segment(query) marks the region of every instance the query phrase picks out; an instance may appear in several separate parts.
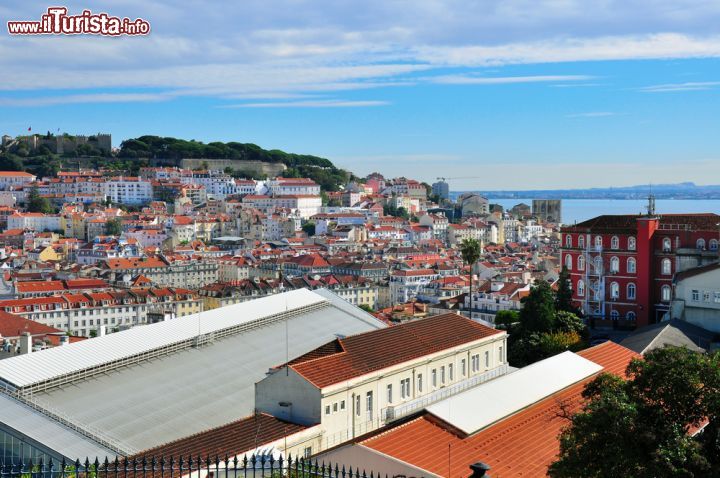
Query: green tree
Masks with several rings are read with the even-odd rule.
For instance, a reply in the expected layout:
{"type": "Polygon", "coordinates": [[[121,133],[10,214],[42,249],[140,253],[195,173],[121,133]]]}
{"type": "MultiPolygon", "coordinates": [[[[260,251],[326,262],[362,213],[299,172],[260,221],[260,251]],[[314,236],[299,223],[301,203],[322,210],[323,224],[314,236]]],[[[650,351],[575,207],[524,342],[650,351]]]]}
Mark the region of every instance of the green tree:
{"type": "Polygon", "coordinates": [[[573,313],[564,310],[560,310],[555,313],[554,327],[557,332],[575,333],[582,336],[587,330],[587,328],[581,319],[573,313]]]}
{"type": "Polygon", "coordinates": [[[309,236],[314,236],[316,232],[316,225],[313,221],[309,221],[302,225],[302,230],[309,236]]]}
{"type": "Polygon", "coordinates": [[[47,198],[40,196],[37,184],[33,184],[30,191],[28,195],[27,206],[27,211],[32,212],[48,214],[52,212],[52,208],[47,198]]]}
{"type": "Polygon", "coordinates": [[[496,313],[495,318],[495,326],[499,328],[508,329],[514,324],[517,324],[519,321],[519,312],[515,310],[501,310],[496,313]]]}
{"type": "Polygon", "coordinates": [[[470,317],[472,317],[473,303],[473,268],[475,264],[481,256],[482,252],[482,247],[479,241],[473,238],[466,238],[460,245],[460,253],[464,263],[470,267],[470,289],[469,287],[470,297],[469,305],[470,311],[470,317]]]}
{"type": "Polygon", "coordinates": [[[574,306],[572,297],[573,295],[569,272],[565,266],[563,266],[559,275],[558,282],[558,288],[555,297],[555,306],[556,310],[570,312],[577,315],[580,311],[574,306]]]}
{"type": "Polygon", "coordinates": [[[532,287],[528,296],[524,297],[521,301],[523,306],[520,312],[520,321],[524,330],[530,333],[535,332],[539,333],[550,332],[555,329],[555,299],[551,288],[547,281],[541,280],[532,287]]]}
{"type": "Polygon", "coordinates": [[[720,362],[718,354],[706,355],[675,346],[652,350],[641,360],[633,360],[627,369],[628,381],[609,374],[602,374],[586,386],[583,396],[587,401],[582,410],[570,418],[570,424],[560,435],[560,453],[557,461],[549,467],[548,474],[554,478],[575,478],[617,476],[632,478],[675,477],[703,477],[720,476],[720,458],[717,429],[720,407],[720,362]],[[688,430],[700,427],[707,419],[710,423],[703,433],[691,437],[688,430]]]}
{"type": "Polygon", "coordinates": [[[105,227],[105,231],[107,235],[116,236],[120,236],[122,233],[122,225],[121,220],[117,218],[113,218],[106,221],[105,227]]]}

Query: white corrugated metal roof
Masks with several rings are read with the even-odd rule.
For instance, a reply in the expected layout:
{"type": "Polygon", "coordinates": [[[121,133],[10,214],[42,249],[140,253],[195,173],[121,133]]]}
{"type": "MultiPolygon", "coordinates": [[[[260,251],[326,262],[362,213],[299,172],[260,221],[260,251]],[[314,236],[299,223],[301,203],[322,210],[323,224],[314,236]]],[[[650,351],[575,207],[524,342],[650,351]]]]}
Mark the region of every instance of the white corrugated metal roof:
{"type": "Polygon", "coordinates": [[[536,363],[482,385],[429,406],[426,410],[469,435],[474,433],[498,421],[602,370],[603,367],[571,352],[567,351],[536,363]]]}
{"type": "Polygon", "coordinates": [[[135,328],[72,344],[10,358],[0,361],[0,378],[18,387],[24,387],[60,376],[88,369],[187,340],[200,335],[214,332],[272,315],[300,308],[327,302],[326,298],[306,289],[300,289],[208,311],[203,313],[135,328]]]}
{"type": "Polygon", "coordinates": [[[5,395],[0,393],[0,423],[4,424],[51,449],[70,460],[99,457],[101,460],[105,457],[113,458],[116,453],[99,445],[93,441],[73,431],[68,429],[52,419],[36,412],[30,408],[5,395]]]}

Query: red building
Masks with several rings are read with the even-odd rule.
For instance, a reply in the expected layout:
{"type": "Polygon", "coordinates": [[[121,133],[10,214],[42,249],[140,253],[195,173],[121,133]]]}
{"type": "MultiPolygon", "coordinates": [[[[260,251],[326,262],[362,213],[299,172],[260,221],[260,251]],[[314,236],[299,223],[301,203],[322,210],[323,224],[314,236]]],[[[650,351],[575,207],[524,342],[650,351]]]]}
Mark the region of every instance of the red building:
{"type": "Polygon", "coordinates": [[[575,302],[595,325],[614,325],[633,328],[658,322],[669,308],[672,300],[672,278],[675,273],[718,260],[720,215],[712,214],[670,214],[661,216],[603,215],[562,229],[561,262],[569,270],[575,302]]]}

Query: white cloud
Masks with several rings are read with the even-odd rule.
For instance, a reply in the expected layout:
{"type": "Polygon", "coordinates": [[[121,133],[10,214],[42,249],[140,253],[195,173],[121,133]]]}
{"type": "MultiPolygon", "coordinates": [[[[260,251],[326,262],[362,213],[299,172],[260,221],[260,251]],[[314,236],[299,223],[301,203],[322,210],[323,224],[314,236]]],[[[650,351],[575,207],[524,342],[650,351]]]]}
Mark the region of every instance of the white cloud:
{"type": "Polygon", "coordinates": [[[364,101],[342,100],[305,100],[301,101],[279,102],[246,103],[221,106],[224,108],[335,108],[358,107],[368,107],[388,105],[390,103],[383,101],[364,101]]]}
{"type": "MultiPolygon", "coordinates": [[[[608,0],[596,3],[579,0],[487,0],[479,3],[456,0],[417,1],[410,10],[404,1],[368,0],[361,4],[323,0],[313,2],[249,0],[241,2],[206,1],[130,0],[95,7],[116,15],[147,18],[152,24],[152,35],[140,38],[56,37],[0,37],[0,90],[153,88],[179,95],[198,94],[232,99],[258,97],[274,98],[342,90],[414,85],[417,72],[430,72],[447,66],[485,69],[492,66],[610,60],[720,58],[720,35],[716,32],[720,16],[720,2],[689,0],[608,0]]],[[[542,75],[489,78],[478,75],[446,75],[430,81],[460,84],[547,82],[580,82],[580,75],[542,75]]],[[[45,8],[20,0],[6,0],[0,8],[7,19],[36,19],[45,8]]],[[[72,13],[87,7],[87,2],[68,0],[67,5],[72,13]]]]}
{"type": "Polygon", "coordinates": [[[622,36],[607,36],[595,38],[556,38],[524,43],[510,43],[499,45],[474,45],[454,47],[422,47],[418,49],[417,59],[437,65],[460,66],[490,66],[516,64],[533,64],[590,61],[691,58],[720,57],[720,36],[695,37],[677,33],[659,33],[655,34],[622,36]]]}
{"type": "Polygon", "coordinates": [[[525,76],[503,77],[485,77],[462,75],[445,75],[429,78],[433,83],[448,84],[467,85],[474,84],[485,85],[504,84],[527,83],[566,81],[585,81],[595,78],[591,76],[581,75],[547,75],[525,76]]]}
{"type": "Polygon", "coordinates": [[[720,85],[720,81],[713,81],[711,82],[690,82],[671,84],[665,84],[648,86],[638,89],[642,92],[651,93],[674,92],[710,90],[720,85]]]}
{"type": "Polygon", "coordinates": [[[72,104],[91,103],[114,103],[137,102],[164,101],[172,98],[172,96],[165,94],[160,94],[130,93],[126,94],[120,93],[99,93],[95,94],[87,94],[23,98],[16,98],[0,97],[0,106],[19,107],[33,107],[72,104]]]}

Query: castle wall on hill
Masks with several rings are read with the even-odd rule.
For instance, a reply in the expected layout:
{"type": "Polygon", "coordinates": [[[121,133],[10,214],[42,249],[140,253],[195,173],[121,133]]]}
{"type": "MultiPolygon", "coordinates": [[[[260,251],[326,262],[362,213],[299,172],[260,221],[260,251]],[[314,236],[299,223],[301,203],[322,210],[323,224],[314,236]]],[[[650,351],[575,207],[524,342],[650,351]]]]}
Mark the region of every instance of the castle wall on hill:
{"type": "Polygon", "coordinates": [[[164,159],[151,159],[151,166],[177,166],[186,169],[193,169],[202,168],[206,164],[209,169],[218,170],[223,170],[228,167],[241,171],[251,171],[260,176],[265,175],[269,177],[273,177],[281,175],[287,168],[283,163],[271,163],[253,160],[213,159],[191,158],[184,158],[180,160],[164,159]]]}

